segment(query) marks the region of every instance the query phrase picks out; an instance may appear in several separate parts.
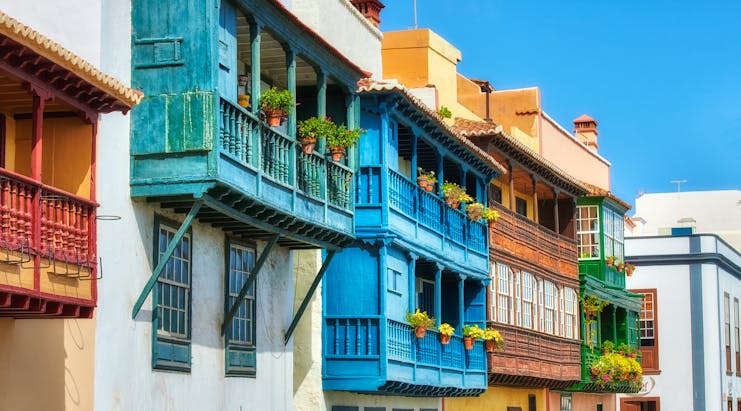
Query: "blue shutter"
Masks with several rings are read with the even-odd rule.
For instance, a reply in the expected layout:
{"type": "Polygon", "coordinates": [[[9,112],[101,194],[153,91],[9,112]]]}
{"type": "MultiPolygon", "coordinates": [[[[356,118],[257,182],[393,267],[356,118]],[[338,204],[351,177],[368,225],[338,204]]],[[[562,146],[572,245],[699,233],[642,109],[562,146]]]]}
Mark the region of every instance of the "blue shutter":
{"type": "Polygon", "coordinates": [[[219,90],[221,96],[234,102],[237,100],[237,54],[236,31],[236,10],[227,1],[221,1],[219,17],[218,47],[219,69],[219,90]]]}

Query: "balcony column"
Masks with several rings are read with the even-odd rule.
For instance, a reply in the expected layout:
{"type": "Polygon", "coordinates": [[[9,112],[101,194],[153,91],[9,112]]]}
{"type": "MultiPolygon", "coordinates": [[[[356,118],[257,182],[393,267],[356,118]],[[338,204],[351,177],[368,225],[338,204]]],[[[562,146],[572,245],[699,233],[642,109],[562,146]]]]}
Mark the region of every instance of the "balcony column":
{"type": "Polygon", "coordinates": [[[511,161],[508,161],[509,173],[509,208],[511,211],[515,211],[515,205],[514,184],[514,175],[515,163],[511,161]]]}
{"type": "Polygon", "coordinates": [[[417,169],[418,165],[417,151],[418,143],[418,137],[417,133],[413,130],[411,138],[411,173],[412,181],[415,182],[418,175],[417,169]]]}
{"type": "Polygon", "coordinates": [[[407,253],[408,263],[408,288],[409,292],[408,301],[408,312],[414,312],[416,307],[416,303],[415,299],[416,295],[415,283],[416,275],[416,262],[420,256],[414,253],[411,252],[407,253]]]}
{"type": "MultiPolygon", "coordinates": [[[[43,117],[45,101],[51,99],[52,95],[49,91],[30,85],[30,91],[32,95],[32,131],[31,164],[31,173],[32,179],[40,183],[42,182],[43,132],[43,117]]],[[[32,223],[31,240],[32,245],[40,250],[42,244],[41,231],[41,190],[37,188],[33,192],[32,200],[31,219],[32,223]]],[[[34,289],[39,291],[41,276],[41,256],[37,252],[34,256],[34,289]]]]}
{"type": "MultiPolygon", "coordinates": [[[[467,188],[466,184],[467,176],[467,169],[464,167],[460,167],[460,180],[461,184],[460,185],[467,194],[467,188]]],[[[460,206],[461,211],[465,211],[467,204],[462,202],[461,207],[460,206]]]]}
{"type": "Polygon", "coordinates": [[[538,199],[537,186],[538,178],[534,175],[532,176],[533,198],[533,214],[535,223],[539,223],[538,199]]]}
{"type": "Polygon", "coordinates": [[[261,55],[260,51],[261,47],[261,30],[262,26],[255,20],[249,20],[250,30],[250,39],[251,61],[251,110],[253,114],[258,115],[260,110],[259,105],[261,90],[261,63],[260,65],[261,55]]]}
{"type": "MultiPolygon", "coordinates": [[[[359,107],[359,96],[354,91],[348,88],[345,100],[346,104],[346,117],[347,127],[350,129],[358,128],[360,126],[358,109],[359,107]]],[[[355,170],[357,166],[358,150],[358,143],[352,149],[348,150],[347,156],[348,160],[348,167],[355,170]]]]}
{"type": "Polygon", "coordinates": [[[285,52],[287,72],[287,89],[291,94],[291,108],[288,114],[287,134],[292,137],[296,138],[296,127],[297,123],[296,106],[296,52],[290,46],[286,45],[284,48],[285,52]]]}
{"type": "Polygon", "coordinates": [[[436,158],[438,187],[438,193],[441,197],[443,195],[442,186],[444,182],[443,161],[443,157],[442,153],[438,148],[435,151],[436,158]]]}
{"type": "Polygon", "coordinates": [[[613,304],[611,305],[612,311],[611,325],[612,327],[612,334],[614,341],[617,346],[617,336],[618,338],[617,329],[617,306],[613,304]]]}
{"type": "Polygon", "coordinates": [[[558,234],[560,234],[559,212],[558,197],[560,193],[559,189],[553,188],[554,200],[554,232],[558,234]]]}
{"type": "Polygon", "coordinates": [[[435,269],[436,267],[435,276],[435,317],[439,322],[441,318],[441,283],[442,271],[444,267],[443,264],[435,263],[435,269]]]}
{"type": "MultiPolygon", "coordinates": [[[[325,118],[326,114],[327,96],[326,98],[327,90],[327,76],[325,72],[320,68],[316,68],[317,88],[317,118],[325,118]]],[[[325,150],[326,139],[318,139],[317,144],[317,151],[324,154],[325,150]]]]}
{"type": "Polygon", "coordinates": [[[459,325],[462,328],[465,324],[464,299],[464,291],[465,281],[467,276],[463,274],[457,274],[458,295],[458,299],[459,325]]]}

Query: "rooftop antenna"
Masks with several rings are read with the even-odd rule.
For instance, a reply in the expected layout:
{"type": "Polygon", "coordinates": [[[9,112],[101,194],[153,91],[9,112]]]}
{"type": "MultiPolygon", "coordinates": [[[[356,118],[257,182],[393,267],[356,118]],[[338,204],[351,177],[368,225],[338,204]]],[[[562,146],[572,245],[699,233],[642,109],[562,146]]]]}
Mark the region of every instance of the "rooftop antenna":
{"type": "Polygon", "coordinates": [[[415,0],[413,0],[414,18],[414,28],[415,30],[418,29],[417,10],[417,1],[415,0]]]}
{"type": "Polygon", "coordinates": [[[677,184],[677,192],[680,193],[681,191],[681,184],[685,183],[688,181],[684,179],[681,180],[671,180],[670,183],[675,184],[677,184]]]}

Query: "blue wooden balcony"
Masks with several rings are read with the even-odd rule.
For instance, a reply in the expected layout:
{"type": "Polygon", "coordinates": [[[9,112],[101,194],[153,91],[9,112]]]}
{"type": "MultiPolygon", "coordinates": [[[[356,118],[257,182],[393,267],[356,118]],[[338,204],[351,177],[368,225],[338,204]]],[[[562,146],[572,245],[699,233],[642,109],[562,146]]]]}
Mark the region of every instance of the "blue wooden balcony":
{"type": "Polygon", "coordinates": [[[402,240],[414,246],[423,248],[434,254],[445,258],[460,266],[486,273],[488,265],[488,229],[484,221],[471,221],[463,211],[449,207],[437,193],[426,191],[420,188],[407,177],[393,170],[384,170],[379,166],[366,166],[360,168],[357,180],[357,196],[356,211],[358,218],[357,230],[359,235],[366,231],[373,232],[380,226],[386,226],[391,231],[399,235],[402,240]],[[382,187],[387,187],[388,195],[384,196],[382,187]],[[387,175],[387,181],[382,181],[384,175],[387,175]]]}
{"type": "Polygon", "coordinates": [[[437,331],[428,330],[424,338],[418,339],[409,325],[377,316],[360,318],[356,317],[325,316],[324,352],[325,364],[324,388],[330,390],[349,390],[361,392],[410,396],[477,396],[484,392],[487,386],[486,359],[482,343],[477,341],[472,350],[465,350],[461,336],[453,335],[448,345],[441,345],[437,331]]]}

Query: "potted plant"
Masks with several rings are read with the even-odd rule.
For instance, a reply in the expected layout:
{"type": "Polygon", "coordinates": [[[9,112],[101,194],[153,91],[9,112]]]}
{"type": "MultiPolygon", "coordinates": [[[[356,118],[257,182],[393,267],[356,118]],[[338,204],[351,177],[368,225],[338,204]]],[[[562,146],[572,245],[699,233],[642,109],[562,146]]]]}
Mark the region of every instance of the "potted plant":
{"type": "Polygon", "coordinates": [[[481,219],[484,208],[483,204],[476,202],[466,206],[466,211],[468,218],[474,221],[477,221],[481,219]]]}
{"type": "Polygon", "coordinates": [[[418,173],[417,182],[420,188],[424,189],[430,193],[434,188],[434,184],[437,182],[434,171],[426,172],[423,168],[419,167],[417,169],[418,173]]]}
{"type": "Polygon", "coordinates": [[[483,338],[485,346],[487,352],[492,352],[503,347],[504,340],[499,331],[491,328],[488,328],[484,331],[483,338]]]}
{"type": "Polygon", "coordinates": [[[624,263],[620,261],[618,261],[615,263],[615,267],[618,272],[623,272],[624,270],[624,263]]]}
{"type": "Polygon", "coordinates": [[[606,340],[607,341],[603,341],[601,346],[603,354],[608,354],[614,351],[615,345],[612,341],[606,340]]]}
{"type": "Polygon", "coordinates": [[[287,90],[278,91],[274,86],[264,92],[260,97],[260,108],[267,119],[268,123],[271,127],[276,127],[280,125],[281,119],[287,115],[290,111],[292,103],[292,94],[287,90]]]}
{"type": "Polygon", "coordinates": [[[442,187],[443,195],[446,203],[452,208],[457,209],[460,202],[470,202],[474,199],[468,195],[463,188],[456,184],[446,181],[442,187]]]}
{"type": "Polygon", "coordinates": [[[411,325],[414,330],[415,334],[417,338],[424,338],[426,333],[426,329],[432,327],[435,323],[435,319],[428,316],[425,310],[421,312],[418,308],[414,313],[407,313],[406,318],[407,322],[411,325]]]}
{"type": "Polygon", "coordinates": [[[338,126],[332,132],[327,135],[327,141],[333,161],[341,161],[345,153],[347,148],[353,146],[357,141],[366,131],[359,128],[349,129],[344,125],[338,126]]]}
{"type": "Polygon", "coordinates": [[[614,267],[615,264],[617,260],[617,257],[613,256],[608,256],[606,257],[605,258],[605,262],[608,267],[614,267]]]}
{"type": "Polygon", "coordinates": [[[495,222],[499,218],[499,214],[498,210],[491,209],[489,208],[485,208],[481,213],[481,218],[487,221],[489,227],[493,227],[495,222]]]}
{"type": "Polygon", "coordinates": [[[439,110],[438,109],[438,113],[442,118],[446,119],[450,119],[452,117],[452,113],[449,108],[448,108],[445,106],[441,106],[439,110]]]}
{"type": "Polygon", "coordinates": [[[635,265],[632,264],[628,262],[626,262],[624,268],[624,270],[626,274],[628,277],[632,276],[633,273],[635,269],[635,265]]]}
{"type": "Polygon", "coordinates": [[[463,337],[464,348],[467,350],[472,350],[475,340],[483,338],[484,334],[484,330],[479,327],[479,326],[475,324],[473,325],[464,325],[463,330],[463,337]]]}
{"type": "Polygon", "coordinates": [[[600,302],[598,298],[594,295],[587,295],[580,298],[580,300],[584,314],[584,322],[587,333],[586,338],[587,344],[591,349],[593,346],[595,336],[591,326],[596,320],[597,315],[610,303],[606,302],[600,302]]]}
{"type": "Polygon", "coordinates": [[[336,126],[329,120],[326,118],[311,117],[302,121],[297,124],[298,140],[302,145],[302,153],[309,154],[313,153],[316,142],[319,138],[323,138],[332,132],[332,128],[336,126]]]}
{"type": "Polygon", "coordinates": [[[447,323],[442,323],[438,328],[439,334],[439,338],[442,345],[446,345],[449,344],[451,337],[454,333],[455,329],[447,323]]]}

